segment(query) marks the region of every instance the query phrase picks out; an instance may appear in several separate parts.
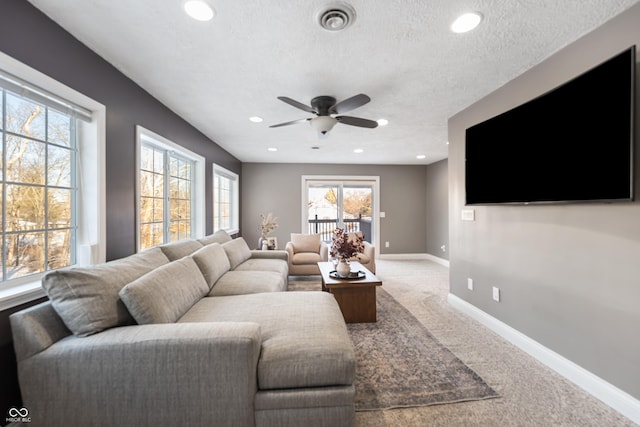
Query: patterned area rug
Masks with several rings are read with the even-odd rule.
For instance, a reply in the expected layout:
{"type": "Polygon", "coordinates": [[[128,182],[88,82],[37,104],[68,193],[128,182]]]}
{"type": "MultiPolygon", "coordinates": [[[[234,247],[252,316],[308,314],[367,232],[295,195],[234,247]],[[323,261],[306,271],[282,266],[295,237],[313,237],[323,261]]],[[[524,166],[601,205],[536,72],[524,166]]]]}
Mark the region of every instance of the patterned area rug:
{"type": "MultiPolygon", "coordinates": [[[[348,329],[356,350],[356,411],[381,410],[395,408],[423,406],[494,398],[500,396],[449,350],[437,341],[425,327],[405,308],[381,288],[377,288],[377,323],[348,324],[348,329]]],[[[321,286],[316,282],[304,280],[290,282],[289,290],[318,290],[321,286]]]]}
{"type": "Polygon", "coordinates": [[[412,314],[381,288],[377,288],[377,323],[348,324],[348,328],[356,349],[356,410],[360,411],[431,405],[499,397],[497,393],[450,351],[436,340],[431,334],[412,314]]]}

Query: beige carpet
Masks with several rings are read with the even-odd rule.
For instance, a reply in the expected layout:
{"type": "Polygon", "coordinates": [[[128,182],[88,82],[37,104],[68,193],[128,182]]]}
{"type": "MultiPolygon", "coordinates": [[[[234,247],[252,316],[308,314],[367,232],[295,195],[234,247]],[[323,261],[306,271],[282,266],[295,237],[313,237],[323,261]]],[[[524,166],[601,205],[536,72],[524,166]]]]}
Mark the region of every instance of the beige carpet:
{"type": "MultiPolygon", "coordinates": [[[[619,426],[637,426],[635,424],[483,326],[450,306],[447,302],[449,276],[447,267],[428,261],[403,261],[377,260],[377,275],[382,279],[384,289],[414,315],[438,340],[481,377],[500,395],[500,399],[492,399],[431,406],[360,412],[355,413],[357,426],[373,427],[378,426],[485,426],[489,427],[508,426],[564,426],[586,427],[619,426]]],[[[296,281],[292,281],[292,288],[296,288],[296,281]]]]}

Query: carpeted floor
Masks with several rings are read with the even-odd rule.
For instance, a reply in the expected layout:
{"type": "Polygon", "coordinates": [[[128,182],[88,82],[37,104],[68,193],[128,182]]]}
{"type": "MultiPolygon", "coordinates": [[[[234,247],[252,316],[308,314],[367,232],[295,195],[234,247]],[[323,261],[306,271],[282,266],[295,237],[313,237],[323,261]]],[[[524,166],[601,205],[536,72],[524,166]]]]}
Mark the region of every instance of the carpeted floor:
{"type": "MultiPolygon", "coordinates": [[[[427,260],[376,260],[377,274],[383,281],[383,288],[397,301],[410,311],[429,331],[432,335],[482,378],[499,394],[500,398],[448,404],[374,411],[356,412],[356,426],[370,427],[385,426],[485,426],[489,427],[514,426],[568,427],[637,426],[632,422],[491,331],[453,308],[447,303],[448,287],[448,268],[427,260]]],[[[301,279],[298,284],[295,279],[291,284],[292,289],[305,281],[301,279]]],[[[317,276],[306,280],[318,280],[317,276]]]]}
{"type": "Polygon", "coordinates": [[[355,384],[356,392],[355,406],[357,411],[387,409],[459,402],[498,397],[497,393],[449,350],[437,341],[415,317],[384,290],[379,288],[377,292],[377,322],[347,324],[354,346],[357,360],[355,384]]]}

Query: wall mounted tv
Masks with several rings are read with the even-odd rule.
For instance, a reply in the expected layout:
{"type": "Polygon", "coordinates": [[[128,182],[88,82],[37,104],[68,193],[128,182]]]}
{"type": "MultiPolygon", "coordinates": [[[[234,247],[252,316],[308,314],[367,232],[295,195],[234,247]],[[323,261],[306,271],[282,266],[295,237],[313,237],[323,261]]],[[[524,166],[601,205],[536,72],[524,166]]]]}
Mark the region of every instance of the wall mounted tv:
{"type": "Polygon", "coordinates": [[[633,201],[633,169],[635,45],[562,85],[520,106],[466,129],[466,153],[465,170],[466,204],[541,203],[590,201],[633,201]]]}

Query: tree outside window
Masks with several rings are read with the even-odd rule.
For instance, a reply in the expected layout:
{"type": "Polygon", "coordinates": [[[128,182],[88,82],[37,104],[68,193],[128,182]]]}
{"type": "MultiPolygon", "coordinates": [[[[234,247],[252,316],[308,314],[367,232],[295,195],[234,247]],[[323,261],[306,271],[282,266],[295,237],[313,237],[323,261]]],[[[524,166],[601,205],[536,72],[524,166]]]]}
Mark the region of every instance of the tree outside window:
{"type": "Polygon", "coordinates": [[[75,118],[34,101],[0,88],[1,103],[0,107],[1,167],[0,173],[2,222],[2,281],[9,280],[75,264],[75,243],[77,230],[75,205],[77,196],[76,176],[77,143],[76,145],[75,118]]]}

